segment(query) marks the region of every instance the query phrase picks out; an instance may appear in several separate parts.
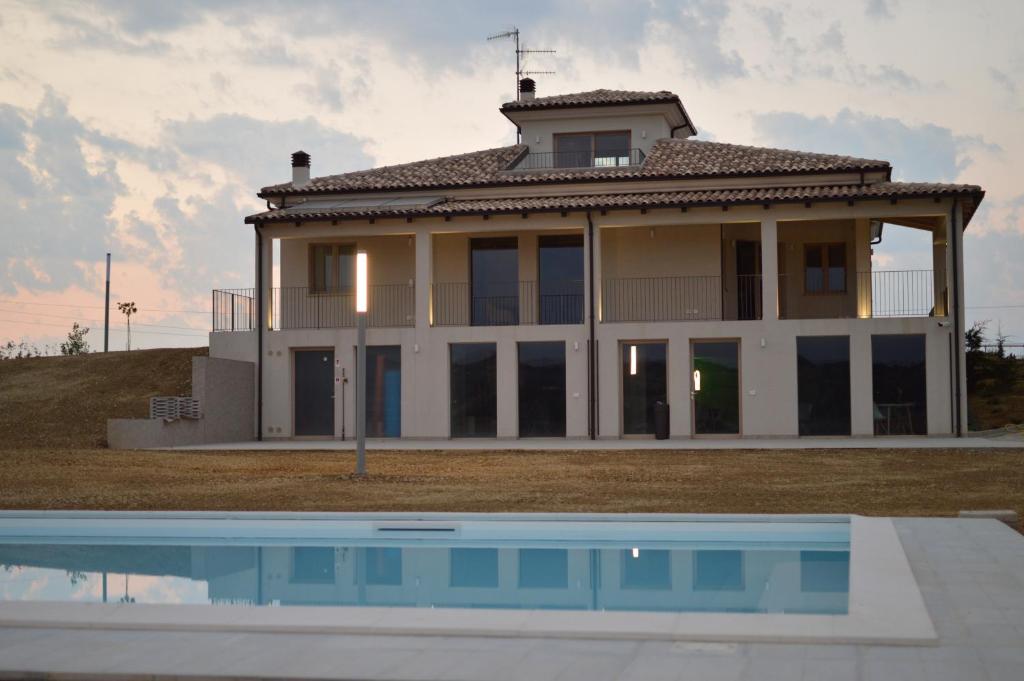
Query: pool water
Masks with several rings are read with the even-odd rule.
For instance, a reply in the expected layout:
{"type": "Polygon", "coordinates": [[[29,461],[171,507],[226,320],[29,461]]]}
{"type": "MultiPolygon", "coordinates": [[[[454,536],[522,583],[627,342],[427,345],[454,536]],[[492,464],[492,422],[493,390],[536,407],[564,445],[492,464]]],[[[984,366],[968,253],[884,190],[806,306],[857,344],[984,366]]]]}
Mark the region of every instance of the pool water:
{"type": "Polygon", "coordinates": [[[271,605],[306,605],[644,611],[846,614],[849,600],[850,535],[848,522],[658,522],[556,520],[506,521],[448,518],[441,520],[359,520],[349,516],[342,521],[198,519],[147,521],[138,517],[101,520],[94,513],[80,523],[68,518],[20,523],[16,518],[0,520],[0,600],[271,605]]]}

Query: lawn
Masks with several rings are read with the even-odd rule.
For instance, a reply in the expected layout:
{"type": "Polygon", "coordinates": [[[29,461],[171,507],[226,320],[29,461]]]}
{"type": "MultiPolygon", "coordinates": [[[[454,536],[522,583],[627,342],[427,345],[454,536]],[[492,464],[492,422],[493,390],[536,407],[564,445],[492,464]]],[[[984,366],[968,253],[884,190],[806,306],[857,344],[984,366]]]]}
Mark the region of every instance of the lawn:
{"type": "Polygon", "coordinates": [[[0,508],[25,509],[356,511],[481,511],[771,513],[851,513],[899,516],[951,516],[963,509],[1013,509],[1024,514],[1024,450],[827,450],[765,451],[369,452],[369,478],[353,479],[354,455],[341,452],[123,452],[100,449],[0,449],[0,508]]]}

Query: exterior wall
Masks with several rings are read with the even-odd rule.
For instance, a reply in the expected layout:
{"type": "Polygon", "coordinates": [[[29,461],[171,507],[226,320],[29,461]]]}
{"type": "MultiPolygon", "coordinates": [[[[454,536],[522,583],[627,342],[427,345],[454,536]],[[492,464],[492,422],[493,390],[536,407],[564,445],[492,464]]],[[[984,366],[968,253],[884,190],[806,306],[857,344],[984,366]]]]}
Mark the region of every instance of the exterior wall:
{"type": "Polygon", "coordinates": [[[631,134],[630,148],[640,148],[646,155],[657,139],[670,137],[671,129],[665,117],[659,113],[641,115],[620,115],[598,116],[583,118],[554,118],[543,120],[524,121],[522,128],[522,143],[529,145],[530,153],[554,152],[554,134],[573,133],[619,131],[629,130],[631,134]]]}
{"type": "MultiPolygon", "coordinates": [[[[202,417],[196,420],[179,420],[168,422],[158,419],[108,419],[108,447],[115,449],[131,449],[165,447],[223,442],[238,442],[250,440],[256,432],[254,421],[255,413],[251,399],[254,393],[256,367],[252,361],[240,361],[211,356],[193,358],[192,381],[192,396],[199,398],[202,417]]],[[[221,344],[219,350],[230,350],[229,344],[221,344]]]]}
{"type": "MultiPolygon", "coordinates": [[[[735,240],[761,241],[763,248],[765,310],[763,320],[636,323],[597,322],[594,331],[596,341],[598,437],[615,439],[621,431],[619,343],[632,340],[666,340],[668,344],[668,398],[671,408],[670,429],[673,437],[690,437],[692,426],[689,378],[691,339],[739,339],[741,343],[741,434],[753,438],[797,435],[796,338],[803,335],[848,335],[851,339],[852,434],[869,436],[873,431],[871,376],[871,334],[913,333],[926,335],[929,434],[954,433],[952,393],[954,370],[949,349],[961,347],[946,317],[875,319],[776,319],[773,286],[777,242],[794,246],[782,249],[784,271],[802,271],[802,242],[847,242],[848,273],[866,268],[865,227],[868,218],[890,215],[946,217],[951,204],[907,201],[894,206],[888,202],[774,207],[768,212],[760,206],[719,209],[616,211],[603,215],[593,214],[597,314],[602,310],[601,282],[619,277],[684,276],[694,274],[735,276],[735,240]]],[[[449,436],[449,345],[460,342],[495,342],[498,354],[498,438],[517,438],[517,341],[566,341],[566,391],[567,437],[588,436],[588,324],[557,326],[446,327],[430,325],[430,285],[434,282],[468,282],[470,236],[518,234],[520,241],[520,280],[536,278],[536,238],[540,233],[581,232],[589,239],[586,213],[573,213],[566,217],[554,214],[444,220],[384,221],[377,223],[303,224],[303,239],[295,238],[292,224],[264,227],[264,254],[272,238],[282,238],[282,282],[293,266],[305,270],[306,258],[295,256],[294,245],[328,239],[347,239],[369,244],[371,236],[402,252],[415,274],[417,316],[412,328],[369,328],[367,344],[402,346],[402,433],[404,437],[445,438],[449,436]],[[410,248],[409,231],[416,235],[410,248]]],[[[332,348],[336,359],[335,437],[352,437],[355,329],[312,329],[263,332],[263,437],[285,438],[293,436],[292,354],[299,349],[332,348]]],[[[256,360],[255,334],[236,333],[211,336],[211,355],[256,360]]],[[[946,272],[963,268],[947,248],[946,272]]],[[[856,306],[855,287],[848,285],[850,304],[856,306]]]]}
{"type": "Polygon", "coordinates": [[[858,272],[870,270],[870,255],[864,263],[858,257],[855,224],[853,220],[841,220],[819,221],[781,222],[778,227],[778,240],[781,245],[779,266],[780,278],[780,310],[784,317],[805,318],[834,315],[838,310],[848,316],[856,316],[858,310],[857,301],[858,272]],[[846,293],[841,295],[829,294],[807,294],[804,290],[804,260],[805,244],[842,243],[846,245],[846,293]]]}
{"type": "Polygon", "coordinates": [[[373,265],[369,272],[370,285],[409,284],[415,280],[415,249],[411,236],[361,236],[357,238],[340,236],[317,238],[291,238],[281,239],[280,260],[280,287],[309,287],[309,246],[314,243],[326,243],[353,244],[357,250],[366,250],[368,259],[373,265]]]}
{"type": "Polygon", "coordinates": [[[950,387],[949,328],[940,327],[934,318],[905,319],[793,320],[775,321],[697,322],[642,324],[599,324],[597,333],[599,374],[599,438],[617,438],[621,436],[621,343],[631,341],[660,340],[668,343],[667,381],[671,437],[692,436],[690,341],[705,339],[736,339],[740,341],[740,389],[741,437],[790,437],[798,434],[796,338],[800,336],[841,335],[850,337],[851,409],[852,435],[873,435],[871,336],[875,334],[922,334],[926,335],[927,409],[928,432],[935,435],[950,434],[950,387]]]}

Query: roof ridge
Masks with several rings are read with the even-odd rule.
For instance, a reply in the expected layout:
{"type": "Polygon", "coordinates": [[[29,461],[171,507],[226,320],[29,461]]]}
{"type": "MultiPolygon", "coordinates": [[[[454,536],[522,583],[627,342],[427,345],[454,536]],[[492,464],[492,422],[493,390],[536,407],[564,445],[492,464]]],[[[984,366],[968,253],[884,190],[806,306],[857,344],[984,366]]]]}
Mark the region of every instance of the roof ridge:
{"type": "Polygon", "coordinates": [[[441,161],[477,155],[481,155],[515,149],[519,147],[528,148],[526,144],[514,144],[506,146],[447,155],[388,165],[383,165],[365,169],[314,177],[313,181],[370,173],[377,171],[392,170],[441,161]]]}

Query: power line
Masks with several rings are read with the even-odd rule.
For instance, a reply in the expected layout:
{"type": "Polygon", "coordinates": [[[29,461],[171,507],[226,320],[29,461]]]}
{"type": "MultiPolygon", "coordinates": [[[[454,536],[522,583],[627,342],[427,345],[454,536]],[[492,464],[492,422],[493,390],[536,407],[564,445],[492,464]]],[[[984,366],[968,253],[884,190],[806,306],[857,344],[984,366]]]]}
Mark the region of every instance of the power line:
{"type": "Polygon", "coordinates": [[[995,309],[1018,308],[1024,308],[1024,304],[1007,304],[1005,305],[987,305],[969,306],[965,306],[966,309],[995,309]]]}
{"type": "MultiPolygon", "coordinates": [[[[63,304],[22,301],[10,299],[0,299],[0,303],[6,303],[10,304],[55,307],[64,307],[80,309],[94,309],[103,310],[105,306],[63,304]]],[[[186,314],[211,314],[211,310],[173,310],[157,308],[145,308],[140,312],[160,312],[186,314]]]]}
{"type": "MultiPolygon", "coordinates": [[[[11,309],[6,309],[0,306],[0,312],[6,312],[12,314],[28,314],[34,316],[43,316],[51,318],[54,320],[69,320],[73,322],[79,322],[83,324],[99,325],[103,323],[96,320],[85,320],[77,316],[72,316],[65,314],[47,314],[44,312],[29,312],[21,310],[11,309]]],[[[181,331],[199,331],[206,333],[206,329],[200,329],[196,327],[176,327],[171,325],[161,324],[144,324],[136,321],[136,325],[142,327],[152,327],[155,329],[177,329],[181,331]]]]}
{"type": "MultiPolygon", "coordinates": [[[[0,320],[0,322],[4,322],[8,324],[27,324],[38,327],[55,327],[61,329],[67,329],[68,325],[57,324],[50,322],[29,322],[25,320],[0,320]]],[[[205,338],[207,334],[183,334],[166,331],[139,331],[138,333],[150,336],[186,336],[189,338],[205,338]]],[[[120,331],[124,331],[126,327],[111,327],[120,331]]]]}

